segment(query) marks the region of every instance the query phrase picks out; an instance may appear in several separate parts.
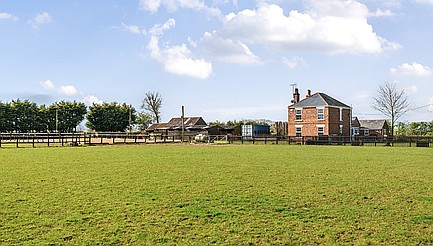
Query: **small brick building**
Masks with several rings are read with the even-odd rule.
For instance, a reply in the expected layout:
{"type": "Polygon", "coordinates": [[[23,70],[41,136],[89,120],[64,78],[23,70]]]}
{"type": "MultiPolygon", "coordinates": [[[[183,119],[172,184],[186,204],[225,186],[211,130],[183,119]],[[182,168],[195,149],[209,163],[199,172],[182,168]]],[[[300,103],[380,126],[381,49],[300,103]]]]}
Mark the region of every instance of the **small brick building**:
{"type": "Polygon", "coordinates": [[[298,89],[295,89],[293,96],[293,104],[288,107],[288,136],[295,137],[307,136],[307,137],[323,135],[342,136],[351,136],[351,107],[331,97],[324,93],[319,92],[312,95],[309,89],[305,98],[300,101],[300,95],[298,89]]]}

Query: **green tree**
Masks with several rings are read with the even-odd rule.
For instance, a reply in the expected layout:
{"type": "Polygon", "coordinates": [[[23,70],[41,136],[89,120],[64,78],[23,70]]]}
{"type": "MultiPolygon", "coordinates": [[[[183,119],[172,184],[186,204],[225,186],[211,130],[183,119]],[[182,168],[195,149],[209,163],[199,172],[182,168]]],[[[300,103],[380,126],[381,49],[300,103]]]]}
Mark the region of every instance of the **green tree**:
{"type": "Polygon", "coordinates": [[[112,103],[94,104],[89,107],[89,111],[87,113],[87,127],[95,131],[110,132],[115,132],[124,131],[128,129],[131,125],[135,123],[136,117],[136,112],[135,108],[130,105],[124,104],[119,104],[114,102],[112,103]]]}
{"type": "Polygon", "coordinates": [[[38,106],[34,103],[27,100],[23,101],[19,100],[13,100],[11,104],[11,112],[13,120],[13,131],[24,133],[25,132],[31,132],[37,130],[37,124],[38,120],[39,110],[38,106]]]}
{"type": "Polygon", "coordinates": [[[13,131],[13,124],[12,113],[11,104],[9,103],[4,103],[0,101],[0,132],[9,132],[13,131]]]}
{"type": "Polygon", "coordinates": [[[139,115],[138,116],[136,122],[137,125],[139,130],[142,131],[146,130],[152,123],[153,121],[152,117],[149,113],[145,112],[141,112],[137,114],[139,115]]]}
{"type": "Polygon", "coordinates": [[[47,123],[49,131],[72,132],[76,131],[76,127],[84,120],[87,112],[87,108],[85,104],[74,101],[72,102],[60,101],[62,102],[57,102],[49,106],[48,109],[47,123]]]}

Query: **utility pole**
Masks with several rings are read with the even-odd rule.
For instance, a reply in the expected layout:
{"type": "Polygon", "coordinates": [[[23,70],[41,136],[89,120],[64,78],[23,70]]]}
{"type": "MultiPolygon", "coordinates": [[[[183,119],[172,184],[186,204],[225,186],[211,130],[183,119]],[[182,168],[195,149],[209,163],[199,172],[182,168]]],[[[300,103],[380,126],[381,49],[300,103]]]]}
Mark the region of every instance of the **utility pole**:
{"type": "Polygon", "coordinates": [[[181,129],[182,127],[181,131],[182,129],[181,134],[181,140],[183,143],[184,137],[184,106],[182,106],[181,122],[181,129]]]}
{"type": "Polygon", "coordinates": [[[55,118],[56,124],[56,133],[58,133],[58,128],[59,124],[58,119],[58,108],[56,108],[56,112],[55,116],[56,120],[55,118]]]}
{"type": "Polygon", "coordinates": [[[133,132],[132,131],[132,121],[131,123],[132,119],[132,111],[131,113],[132,109],[132,105],[130,105],[129,108],[129,133],[133,132]]]}

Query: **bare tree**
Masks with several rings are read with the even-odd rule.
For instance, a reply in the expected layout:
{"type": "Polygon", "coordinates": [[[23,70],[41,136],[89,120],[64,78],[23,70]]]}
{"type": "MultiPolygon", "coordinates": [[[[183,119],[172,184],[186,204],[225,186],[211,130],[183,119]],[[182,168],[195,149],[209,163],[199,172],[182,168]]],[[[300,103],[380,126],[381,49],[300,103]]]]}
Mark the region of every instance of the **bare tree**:
{"type": "Polygon", "coordinates": [[[394,128],[395,124],[401,116],[405,114],[410,108],[410,104],[406,95],[405,94],[404,90],[399,91],[396,87],[395,83],[386,82],[379,86],[378,93],[378,97],[373,98],[374,102],[372,103],[372,107],[376,110],[382,113],[386,116],[390,117],[391,125],[391,136],[395,135],[394,134],[394,128]]]}
{"type": "Polygon", "coordinates": [[[157,92],[146,92],[145,97],[142,102],[141,108],[149,112],[152,117],[156,123],[160,123],[161,114],[160,110],[162,105],[162,99],[161,95],[157,92]]]}

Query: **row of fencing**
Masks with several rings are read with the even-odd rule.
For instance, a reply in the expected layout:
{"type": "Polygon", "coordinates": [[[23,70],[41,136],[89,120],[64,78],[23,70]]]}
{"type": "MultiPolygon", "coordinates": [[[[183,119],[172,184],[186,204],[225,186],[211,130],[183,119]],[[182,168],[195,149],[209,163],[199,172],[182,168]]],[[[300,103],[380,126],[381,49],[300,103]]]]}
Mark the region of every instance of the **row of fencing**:
{"type": "Polygon", "coordinates": [[[401,136],[392,138],[360,137],[325,136],[299,137],[266,136],[248,137],[226,135],[222,136],[192,135],[152,135],[140,133],[42,133],[0,133],[0,147],[4,147],[9,146],[18,147],[61,146],[99,145],[110,144],[146,144],[169,143],[194,142],[203,143],[253,144],[288,144],[311,145],[333,145],[374,146],[396,146],[419,147],[433,147],[433,137],[406,137],[401,136]]]}

